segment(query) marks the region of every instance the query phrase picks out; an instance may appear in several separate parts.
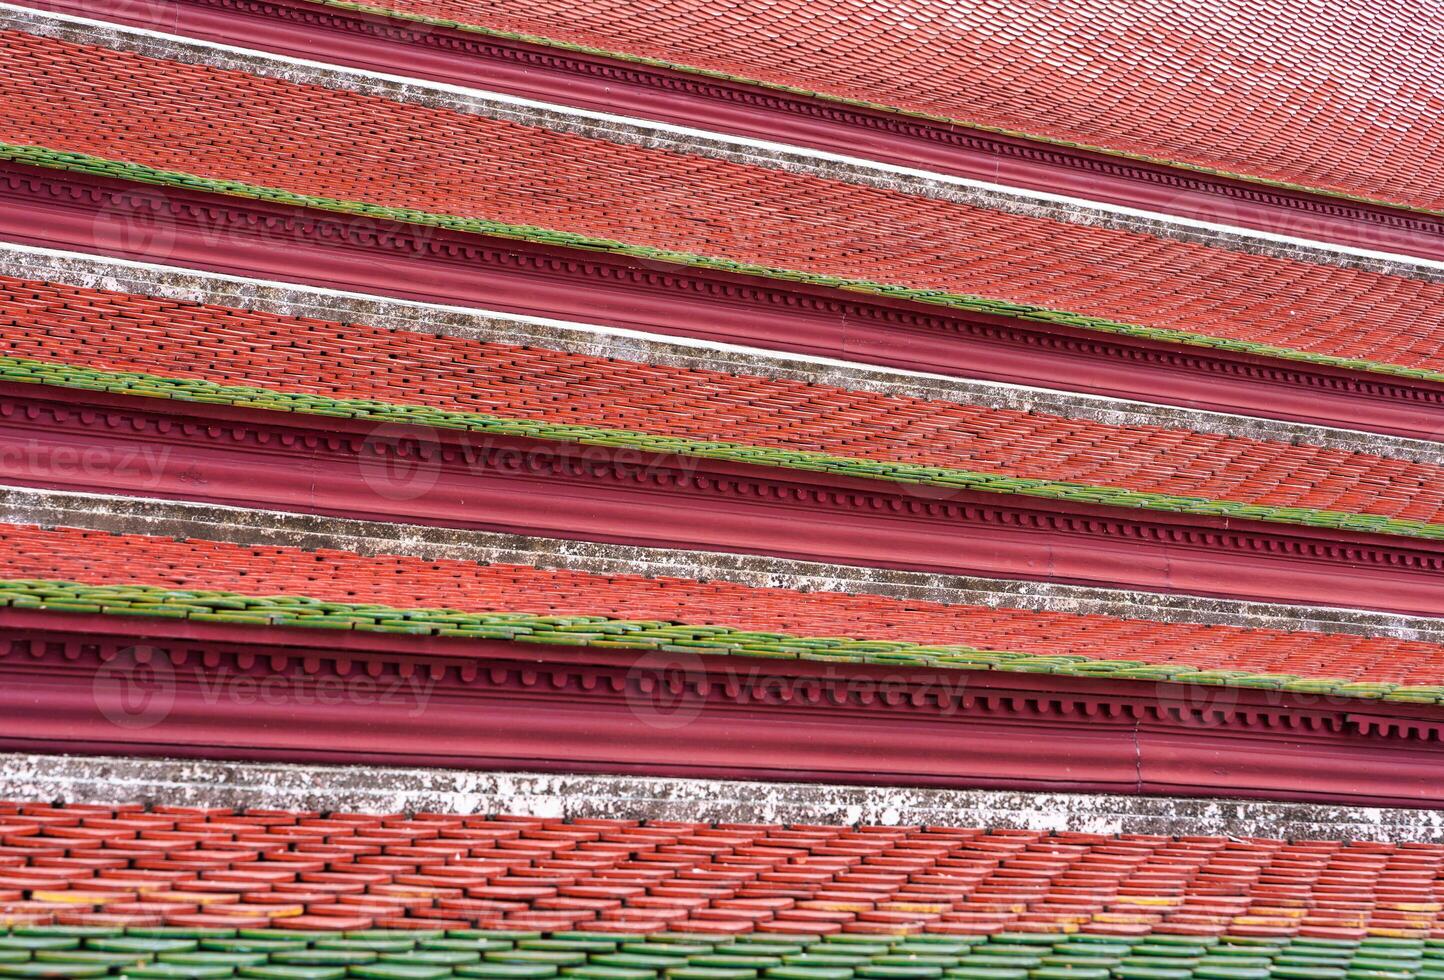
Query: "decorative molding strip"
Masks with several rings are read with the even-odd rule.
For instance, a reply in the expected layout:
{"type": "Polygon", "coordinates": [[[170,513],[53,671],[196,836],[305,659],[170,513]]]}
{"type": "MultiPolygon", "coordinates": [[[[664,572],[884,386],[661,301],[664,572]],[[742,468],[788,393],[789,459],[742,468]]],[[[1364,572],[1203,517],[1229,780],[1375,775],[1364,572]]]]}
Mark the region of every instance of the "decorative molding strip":
{"type": "Polygon", "coordinates": [[[230,760],[428,766],[558,772],[836,782],[1309,800],[1368,805],[1439,806],[1444,797],[1436,772],[1444,715],[1434,706],[1365,704],[1278,692],[1033,675],[788,662],[785,677],[764,660],[747,663],[683,653],[610,651],[430,637],[252,628],[177,620],[117,622],[114,617],[4,609],[0,611],[0,747],[13,751],[120,754],[230,760]]]}
{"type": "Polygon", "coordinates": [[[1075,657],[1064,654],[1030,653],[956,643],[930,644],[898,639],[864,639],[743,629],[710,620],[665,622],[591,614],[585,607],[572,614],[540,614],[517,611],[468,612],[454,608],[324,600],[306,592],[290,595],[258,595],[255,591],[170,588],[136,580],[106,584],[59,579],[0,579],[0,603],[12,610],[36,610],[132,618],[143,633],[146,618],[246,625],[261,629],[288,627],[362,633],[405,634],[611,650],[640,650],[735,658],[729,670],[744,671],[747,657],[778,661],[772,671],[789,675],[791,663],[809,662],[965,671],[980,670],[1240,688],[1355,699],[1360,709],[1375,703],[1444,705],[1444,684],[1404,684],[1334,676],[1267,673],[1255,670],[1204,668],[1177,663],[1075,657]]]}
{"type": "Polygon", "coordinates": [[[918,370],[979,375],[999,382],[1049,385],[1424,439],[1444,431],[1444,384],[1131,337],[980,312],[949,309],[798,283],[787,283],[639,257],[594,252],[169,188],[10,163],[0,167],[0,235],[15,242],[196,266],[214,271],[570,319],[602,320],[615,326],[759,345],[918,370]]]}
{"type": "Polygon", "coordinates": [[[1146,210],[1435,259],[1444,258],[1444,216],[1220,175],[1019,137],[669,68],[303,0],[152,0],[138,5],[125,0],[39,0],[31,6],[349,66],[752,137],[1146,210]]]}
{"type": "Polygon", "coordinates": [[[1043,498],[1055,501],[1198,516],[1218,516],[1387,536],[1444,541],[1444,523],[1359,511],[1342,511],[1186,495],[1115,486],[887,460],[741,442],[673,436],[646,431],[443,408],[425,404],[363,398],[347,398],[243,384],[226,384],[206,379],[104,369],[62,361],[0,356],[0,382],[209,404],[219,404],[313,416],[349,418],[377,425],[390,424],[468,432],[481,438],[515,436],[576,446],[599,446],[691,460],[726,461],[810,473],[846,476],[926,488],[925,493],[957,489],[1043,498]]]}
{"type": "Polygon", "coordinates": [[[1374,609],[1426,616],[1443,615],[1444,543],[1229,518],[1135,510],[822,473],[797,472],[733,461],[647,453],[630,447],[587,445],[190,402],[169,401],[31,384],[5,384],[0,393],[0,480],[32,486],[126,494],[637,545],[767,554],[786,558],[959,574],[1050,580],[1074,584],[1353,608],[1361,595],[1378,597],[1374,609]]]}
{"type": "Polygon", "coordinates": [[[448,335],[481,342],[531,346],[619,360],[798,381],[853,390],[1092,420],[1112,425],[1148,425],[1283,443],[1300,443],[1391,458],[1444,465],[1444,443],[1410,439],[1067,392],[878,367],[709,341],[690,341],[587,324],[510,315],[203,272],[195,270],[0,243],[0,275],[349,323],[361,323],[386,329],[448,335]]]}
{"type": "Polygon", "coordinates": [[[77,43],[102,46],[166,60],[204,65],[292,82],[372,95],[385,99],[543,128],[573,135],[666,150],[863,185],[1026,216],[1128,231],[1229,250],[1436,282],[1444,281],[1444,263],[1402,255],[1319,243],[1304,239],[1126,209],[1103,207],[1050,193],[1028,192],[993,184],[818,151],[518,99],[468,88],[386,76],[221,44],[198,41],[136,28],[0,3],[0,27],[77,43]]]}
{"type": "Polygon", "coordinates": [[[653,548],[507,534],[397,522],[376,522],[192,502],[0,486],[0,522],[85,528],[115,533],[194,538],[252,546],[287,546],[311,550],[328,548],[368,555],[396,555],[573,570],[604,575],[623,574],[725,581],[756,587],[871,594],[924,601],[1146,619],[1159,622],[1305,631],[1444,643],[1444,620],[1386,614],[1366,610],[1260,603],[1032,581],[1013,581],[800,561],[769,556],[653,548]]]}
{"type": "Polygon", "coordinates": [[[240,762],[103,756],[60,756],[0,753],[0,797],[102,805],[147,801],[156,805],[353,812],[524,814],[559,819],[617,818],[662,821],[868,825],[959,825],[1110,834],[1148,834],[1423,842],[1444,840],[1444,811],[1192,798],[931,789],[780,782],[748,782],[628,776],[240,762]]]}
{"type": "Polygon", "coordinates": [[[1352,357],[1136,323],[970,294],[740,261],[731,257],[676,250],[604,238],[586,233],[298,193],[288,189],[160,169],[144,164],[43,146],[0,143],[0,160],[128,183],[202,192],[446,231],[639,260],[644,263],[735,275],[754,281],[789,283],[947,309],[1082,329],[1086,331],[1168,344],[1235,352],[1269,359],[1444,385],[1444,370],[1352,357]]]}

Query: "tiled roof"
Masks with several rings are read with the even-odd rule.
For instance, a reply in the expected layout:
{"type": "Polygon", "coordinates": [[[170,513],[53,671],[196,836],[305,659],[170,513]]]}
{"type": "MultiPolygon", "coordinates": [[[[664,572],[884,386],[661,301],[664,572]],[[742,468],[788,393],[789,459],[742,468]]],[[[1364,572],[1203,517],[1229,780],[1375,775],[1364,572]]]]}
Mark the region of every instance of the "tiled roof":
{"type": "Polygon", "coordinates": [[[627,648],[650,647],[684,638],[697,652],[809,659],[994,669],[1222,684],[1444,704],[1444,646],[1389,638],[1134,620],[1103,616],[951,605],[870,595],[759,588],[724,582],[591,573],[398,556],[365,556],[334,550],[319,551],[0,524],[0,594],[10,606],[57,611],[139,613],[250,625],[314,626],[627,648]],[[699,628],[667,631],[664,624],[699,628]]]}
{"type": "Polygon", "coordinates": [[[0,37],[6,52],[0,113],[0,157],[187,188],[214,191],[828,285],[942,305],[1153,339],[1198,344],[1414,377],[1444,378],[1437,310],[1444,304],[1444,284],[1224,250],[1119,230],[1075,225],[780,171],[585,138],[442,110],[8,32],[0,37]]]}
{"type": "Polygon", "coordinates": [[[239,973],[269,980],[339,980],[338,966],[365,980],[439,980],[450,975],[541,979],[558,973],[590,980],[852,980],[933,980],[937,978],[1227,978],[1340,977],[1352,958],[1357,978],[1437,976],[1444,958],[1444,845],[1073,833],[1002,829],[553,820],[521,816],[399,815],[0,804],[0,914],[15,931],[0,938],[0,976],[99,976],[109,967],[127,976],[205,979],[239,973]],[[270,954],[272,966],[333,968],[327,972],[253,972],[265,955],[230,960],[238,954],[270,954]],[[894,946],[907,933],[958,944],[894,946]],[[645,943],[646,933],[669,933],[670,950],[645,943]],[[527,930],[570,933],[544,943],[527,930]],[[1181,971],[1130,973],[1129,966],[1181,971]],[[1321,940],[1290,948],[1288,937],[1321,940]],[[403,931],[338,936],[372,928],[403,931]],[[1296,971],[1269,972],[1270,960],[1296,971]]]}
{"type": "Polygon", "coordinates": [[[871,0],[786,0],[728,8],[701,0],[583,0],[544,0],[521,8],[496,0],[322,0],[333,6],[384,12],[660,62],[793,90],[1240,175],[1437,209],[1444,180],[1438,96],[1430,72],[1444,57],[1444,44],[1425,27],[1444,14],[1437,2],[1389,7],[1356,0],[1321,7],[1298,0],[1269,4],[1253,0],[1224,7],[1096,0],[1061,5],[946,2],[902,5],[871,0]]]}
{"type": "MultiPolygon", "coordinates": [[[[739,376],[309,319],[0,277],[0,334],[8,360],[0,376],[17,376],[16,358],[36,363],[24,370],[52,383],[83,383],[45,370],[44,364],[57,363],[341,399],[360,399],[614,431],[672,438],[894,463],[1205,500],[1387,517],[1402,522],[1444,523],[1444,474],[1438,466],[1303,445],[1292,445],[1146,426],[1118,426],[1085,420],[848,390],[787,380],[739,376]]],[[[759,462],[809,467],[811,457],[748,456],[759,462]]],[[[982,481],[978,488],[1029,493],[1027,486],[982,481]]],[[[122,389],[142,394],[162,393],[152,382],[122,389]]],[[[197,389],[174,388],[174,397],[200,397],[197,389]]],[[[1301,514],[1283,512],[1276,519],[1305,520],[1301,514]]],[[[1108,502],[1080,488],[1080,499],[1108,502]]],[[[583,438],[583,432],[563,429],[560,437],[583,438]]],[[[1160,500],[1140,499],[1144,506],[1162,507],[1160,500]]]]}
{"type": "Polygon", "coordinates": [[[631,935],[555,932],[515,933],[473,930],[288,932],[283,928],[215,931],[139,927],[96,932],[84,927],[35,927],[19,929],[10,946],[17,954],[9,965],[0,963],[0,975],[56,978],[104,976],[197,980],[235,976],[274,980],[442,980],[471,977],[537,980],[559,976],[598,980],[849,980],[853,977],[886,980],[924,980],[944,976],[961,980],[1107,980],[1112,977],[1157,980],[1237,978],[1383,978],[1405,980],[1438,976],[1438,949],[1428,940],[1298,938],[1259,941],[1248,936],[1206,941],[1164,935],[1117,938],[1108,933],[1030,933],[967,938],[930,934],[907,939],[861,935],[763,935],[755,939],[671,934],[631,935]]]}

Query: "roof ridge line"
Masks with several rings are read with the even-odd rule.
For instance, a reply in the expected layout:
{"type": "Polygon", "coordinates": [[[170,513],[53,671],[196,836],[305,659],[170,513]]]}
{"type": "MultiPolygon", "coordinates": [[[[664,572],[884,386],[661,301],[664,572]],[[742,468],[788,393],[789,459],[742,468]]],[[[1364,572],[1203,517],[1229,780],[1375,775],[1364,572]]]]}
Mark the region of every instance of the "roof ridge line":
{"type": "Polygon", "coordinates": [[[1079,504],[1123,507],[1203,516],[1233,518],[1426,540],[1444,540],[1444,524],[1378,515],[1212,499],[1057,480],[832,455],[828,453],[651,434],[641,431],[545,421],[355,398],[349,399],[137,372],[115,371],[56,361],[0,356],[0,381],[102,391],[121,395],[227,404],[236,407],[407,424],[586,445],[619,447],[654,453],[734,462],[976,492],[1014,494],[1079,504]]]}

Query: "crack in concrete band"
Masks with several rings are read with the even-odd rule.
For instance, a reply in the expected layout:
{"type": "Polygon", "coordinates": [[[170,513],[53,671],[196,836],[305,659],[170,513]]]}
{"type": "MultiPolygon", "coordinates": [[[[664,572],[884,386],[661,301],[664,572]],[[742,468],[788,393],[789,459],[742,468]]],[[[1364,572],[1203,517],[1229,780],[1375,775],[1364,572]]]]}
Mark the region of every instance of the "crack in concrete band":
{"type": "Polygon", "coordinates": [[[464,338],[480,342],[527,346],[642,363],[839,387],[848,390],[1090,420],[1111,425],[1154,426],[1287,444],[1303,444],[1444,466],[1444,444],[1366,432],[1172,407],[1105,397],[907,371],[712,342],[356,294],[0,243],[0,275],[186,301],[247,308],[265,312],[464,338]]]}
{"type": "Polygon", "coordinates": [[[367,555],[408,555],[428,560],[447,559],[496,564],[515,564],[609,575],[624,574],[732,582],[748,586],[879,595],[898,599],[1195,624],[1386,637],[1444,644],[1444,620],[1359,610],[1277,604],[826,564],[754,555],[649,548],[248,509],[209,504],[0,486],[0,522],[75,527],[116,533],[203,539],[247,546],[288,546],[306,550],[337,549],[367,555]]]}
{"type": "MultiPolygon", "coordinates": [[[[289,82],[376,96],[395,102],[442,109],[618,143],[665,150],[933,198],[1011,214],[1136,233],[1249,254],[1366,271],[1431,282],[1444,282],[1444,263],[1398,254],[1302,241],[1308,234],[1270,233],[1100,205],[818,151],[523,100],[445,84],[389,77],[372,72],[301,61],[288,57],[0,4],[0,28],[136,53],[154,58],[240,71],[289,82]]],[[[1307,232],[1308,218],[1299,214],[1294,220],[1307,232]]]]}
{"type": "Polygon", "coordinates": [[[393,813],[435,812],[533,815],[557,819],[610,818],[755,823],[974,826],[1081,832],[1420,842],[1444,840],[1444,811],[1261,801],[979,790],[951,790],[564,774],[101,757],[56,756],[0,753],[0,796],[10,799],[105,804],[144,802],[157,805],[264,808],[393,813]]]}

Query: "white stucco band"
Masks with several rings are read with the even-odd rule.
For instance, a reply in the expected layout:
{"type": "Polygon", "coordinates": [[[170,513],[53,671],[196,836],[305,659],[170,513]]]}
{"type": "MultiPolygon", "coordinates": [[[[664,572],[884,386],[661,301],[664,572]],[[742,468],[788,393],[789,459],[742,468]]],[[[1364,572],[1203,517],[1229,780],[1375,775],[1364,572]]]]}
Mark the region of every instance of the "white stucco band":
{"type": "Polygon", "coordinates": [[[700,780],[626,776],[328,766],[0,753],[0,799],[21,800],[394,813],[435,812],[534,815],[560,819],[609,818],[759,823],[976,826],[1088,832],[1398,841],[1444,841],[1444,811],[1205,799],[700,780]]]}

